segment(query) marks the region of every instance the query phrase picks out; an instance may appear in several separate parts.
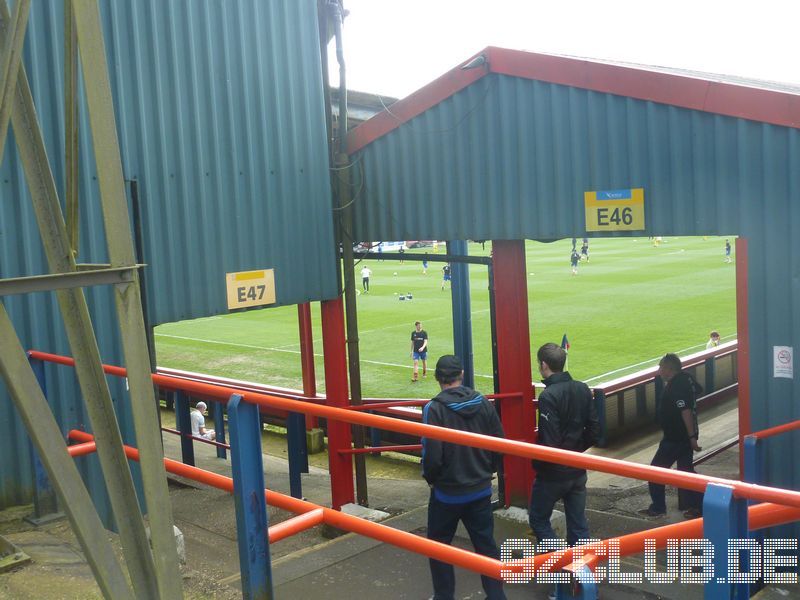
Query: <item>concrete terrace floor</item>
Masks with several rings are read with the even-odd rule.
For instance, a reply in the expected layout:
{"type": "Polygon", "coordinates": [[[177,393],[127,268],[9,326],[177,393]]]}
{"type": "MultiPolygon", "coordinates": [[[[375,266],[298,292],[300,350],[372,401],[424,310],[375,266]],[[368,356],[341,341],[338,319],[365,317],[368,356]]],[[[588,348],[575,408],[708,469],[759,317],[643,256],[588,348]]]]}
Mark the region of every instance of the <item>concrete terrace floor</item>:
{"type": "MultiPolygon", "coordinates": [[[[428,598],[432,592],[426,558],[351,533],[331,539],[331,531],[317,527],[271,545],[273,584],[277,599],[294,599],[306,594],[320,600],[356,597],[360,600],[428,598]]],[[[170,475],[170,491],[175,522],[185,535],[187,563],[181,568],[187,598],[241,598],[233,500],[230,494],[170,475]]],[[[32,563],[0,575],[0,598],[39,599],[100,598],[99,592],[66,520],[35,529],[21,520],[31,507],[19,507],[0,513],[0,534],[32,556],[32,563]]],[[[370,506],[391,514],[384,524],[424,536],[428,489],[419,476],[419,466],[410,460],[371,456],[368,462],[370,506]]],[[[647,484],[601,474],[591,475],[588,516],[594,536],[605,538],[682,520],[674,489],[668,492],[669,516],[655,521],[642,519],[635,511],[648,505],[647,484]]],[[[625,586],[602,584],[601,598],[622,600],[668,598],[700,600],[704,591],[699,585],[645,585],[625,586]]],[[[288,494],[289,486],[284,437],[266,431],[263,437],[265,482],[268,488],[288,494]]],[[[707,449],[736,430],[735,404],[728,403],[701,415],[702,440],[707,449]]],[[[312,502],[328,506],[330,494],[325,454],[311,456],[310,473],[303,475],[304,496],[312,502]]],[[[598,449],[592,452],[648,463],[660,436],[651,432],[618,448],[598,449]]],[[[734,478],[738,473],[738,451],[732,448],[698,468],[704,474],[734,478]]],[[[230,462],[216,457],[214,447],[195,443],[196,465],[230,477],[230,462]]],[[[457,569],[457,599],[483,598],[478,575],[457,569]]],[[[509,598],[546,598],[551,587],[540,584],[508,585],[505,590],[509,598]]],[[[496,518],[497,541],[524,537],[528,530],[526,524],[496,518]]],[[[180,459],[179,438],[164,434],[165,455],[180,459]]],[[[623,558],[623,570],[641,572],[643,563],[640,557],[623,558]]],[[[270,525],[292,517],[290,513],[269,507],[270,525]]],[[[470,549],[466,532],[460,529],[454,544],[470,549]]],[[[789,589],[787,597],[779,590],[767,591],[776,598],[800,597],[797,589],[789,589]]],[[[172,413],[163,413],[165,425],[172,426],[172,413]]]]}

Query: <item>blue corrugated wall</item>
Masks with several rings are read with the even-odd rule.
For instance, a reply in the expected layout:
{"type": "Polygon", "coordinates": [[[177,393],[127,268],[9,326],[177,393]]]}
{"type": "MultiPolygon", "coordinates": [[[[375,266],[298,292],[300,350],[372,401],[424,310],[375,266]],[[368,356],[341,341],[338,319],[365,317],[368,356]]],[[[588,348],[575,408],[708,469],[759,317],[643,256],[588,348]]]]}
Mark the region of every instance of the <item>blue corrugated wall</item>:
{"type": "MultiPolygon", "coordinates": [[[[100,1],[125,178],[138,181],[149,314],[153,324],[225,312],[225,272],[274,267],[279,305],[336,297],[337,290],[316,0],[198,0],[100,1]]],[[[63,38],[63,1],[37,0],[32,6],[24,57],[54,176],[62,196],[64,183],[63,38]]],[[[47,268],[11,131],[0,173],[0,277],[42,274],[47,268]]],[[[27,436],[0,381],[0,507],[30,500],[31,483],[27,436]]],[[[48,293],[3,299],[26,347],[69,354],[56,301],[48,293]]],[[[80,262],[104,262],[107,258],[87,116],[81,93],[81,211],[80,262]]],[[[71,369],[51,366],[48,370],[51,401],[62,428],[89,426],[71,369]]],[[[99,289],[87,293],[104,362],[122,364],[114,304],[109,290],[99,289]]],[[[110,379],[125,442],[135,443],[126,392],[117,380],[110,379]]],[[[79,462],[95,465],[86,471],[88,485],[105,519],[109,513],[97,460],[90,457],[79,462]]]]}
{"type": "MultiPolygon", "coordinates": [[[[355,208],[355,239],[523,239],[552,240],[584,235],[584,191],[644,187],[647,235],[742,235],[749,240],[749,307],[752,430],[800,419],[800,364],[796,366],[794,379],[773,378],[772,346],[794,346],[800,363],[800,213],[800,131],[793,129],[533,80],[490,74],[364,147],[357,155],[364,170],[364,189],[355,208]]],[[[771,484],[800,489],[800,462],[785,461],[785,456],[800,456],[800,433],[791,433],[769,442],[767,475],[771,484]]]]}
{"type": "MultiPolygon", "coordinates": [[[[584,191],[640,187],[645,189],[647,232],[665,235],[727,233],[740,231],[741,207],[754,200],[753,193],[760,187],[759,178],[774,169],[770,151],[790,165],[798,159],[788,154],[788,143],[795,130],[555,84],[490,74],[360,150],[365,175],[364,200],[356,205],[356,239],[453,239],[467,232],[476,239],[559,239],[584,233],[584,191]]],[[[788,177],[777,173],[784,183],[777,191],[787,193],[788,177]]]]}

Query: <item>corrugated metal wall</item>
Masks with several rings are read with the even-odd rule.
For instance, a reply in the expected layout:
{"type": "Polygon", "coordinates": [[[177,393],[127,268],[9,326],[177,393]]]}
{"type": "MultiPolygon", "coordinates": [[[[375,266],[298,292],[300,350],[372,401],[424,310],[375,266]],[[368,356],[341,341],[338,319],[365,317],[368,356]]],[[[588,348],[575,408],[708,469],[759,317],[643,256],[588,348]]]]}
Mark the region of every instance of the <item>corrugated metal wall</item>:
{"type": "Polygon", "coordinates": [[[367,146],[361,152],[366,181],[361,201],[356,204],[356,239],[454,239],[469,230],[471,239],[559,239],[584,233],[584,191],[645,187],[647,231],[667,235],[678,229],[684,234],[738,231],[740,212],[730,209],[731,204],[750,197],[752,181],[737,166],[759,160],[751,140],[766,134],[777,141],[788,136],[787,130],[720,116],[538,81],[490,74],[367,146]]]}
{"type": "MultiPolygon", "coordinates": [[[[315,0],[202,0],[121,2],[100,0],[125,178],[138,181],[150,317],[153,324],[226,312],[224,278],[225,272],[274,267],[279,305],[336,297],[337,289],[326,139],[315,0]]],[[[32,6],[24,58],[55,178],[63,196],[64,167],[63,56],[63,1],[37,0],[32,6]]],[[[37,274],[47,271],[12,133],[0,171],[0,277],[37,274]]],[[[29,500],[31,483],[26,434],[0,382],[0,506],[29,500]]],[[[3,299],[27,347],[69,353],[55,301],[47,293],[3,299]]],[[[82,224],[79,262],[104,262],[107,258],[85,107],[81,107],[81,198],[82,224]]],[[[107,289],[88,294],[104,362],[122,364],[113,300],[107,289]]],[[[63,368],[50,368],[50,391],[56,415],[65,429],[85,423],[85,412],[76,392],[73,373],[63,368]]],[[[113,381],[125,441],[135,443],[123,389],[113,381]]],[[[102,512],[107,511],[99,489],[99,469],[93,468],[89,481],[102,512]]]]}
{"type": "MultiPolygon", "coordinates": [[[[644,187],[647,234],[664,235],[738,234],[749,238],[750,350],[753,430],[800,418],[800,389],[797,372],[793,379],[773,378],[773,345],[795,346],[800,356],[800,254],[795,250],[800,236],[800,130],[775,126],[538,81],[490,74],[363,148],[356,156],[363,167],[364,189],[355,207],[355,238],[362,240],[413,239],[560,239],[584,234],[584,191],[644,187]]],[[[791,465],[778,457],[800,455],[800,434],[789,434],[769,442],[768,478],[771,483],[800,489],[800,464],[791,465]]]]}
{"type": "Polygon", "coordinates": [[[278,305],[333,298],[337,292],[322,82],[315,0],[161,1],[142,2],[108,2],[105,23],[113,63],[119,65],[113,76],[125,176],[138,181],[143,213],[146,273],[152,324],[226,312],[224,273],[274,266],[278,305]]]}
{"type": "MultiPolygon", "coordinates": [[[[275,268],[278,305],[334,298],[337,290],[324,110],[315,1],[206,0],[114,2],[101,3],[125,178],[138,181],[150,319],[153,325],[226,312],[224,273],[259,268],[275,268]]],[[[35,2],[25,51],[34,94],[54,161],[54,173],[59,184],[63,181],[63,65],[62,1],[35,2]]],[[[98,203],[87,120],[81,121],[82,205],[98,203]]],[[[101,239],[101,221],[84,221],[81,261],[94,252],[93,241],[101,239]]]]}

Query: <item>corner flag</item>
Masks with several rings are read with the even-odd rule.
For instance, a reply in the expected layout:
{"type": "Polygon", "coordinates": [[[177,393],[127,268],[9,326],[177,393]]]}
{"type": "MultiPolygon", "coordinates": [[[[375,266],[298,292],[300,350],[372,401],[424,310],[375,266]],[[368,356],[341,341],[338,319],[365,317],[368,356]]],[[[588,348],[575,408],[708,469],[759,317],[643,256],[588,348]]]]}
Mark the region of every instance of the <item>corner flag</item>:
{"type": "Polygon", "coordinates": [[[570,344],[567,337],[567,334],[565,333],[562,338],[561,346],[564,350],[568,352],[570,348],[570,344]]]}

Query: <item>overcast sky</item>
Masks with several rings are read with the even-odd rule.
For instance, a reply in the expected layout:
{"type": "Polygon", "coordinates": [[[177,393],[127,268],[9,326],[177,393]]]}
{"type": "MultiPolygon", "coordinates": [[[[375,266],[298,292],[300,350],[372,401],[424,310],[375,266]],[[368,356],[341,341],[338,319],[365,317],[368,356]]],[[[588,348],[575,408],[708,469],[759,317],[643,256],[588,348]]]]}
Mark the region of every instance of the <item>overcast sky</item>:
{"type": "MultiPolygon", "coordinates": [[[[343,26],[348,89],[403,97],[422,87],[488,45],[539,52],[599,58],[688,69],[800,84],[800,0],[727,0],[670,0],[666,1],[640,0],[482,0],[343,0],[350,13],[343,26]]],[[[335,52],[331,52],[331,85],[339,82],[335,52]]]]}

